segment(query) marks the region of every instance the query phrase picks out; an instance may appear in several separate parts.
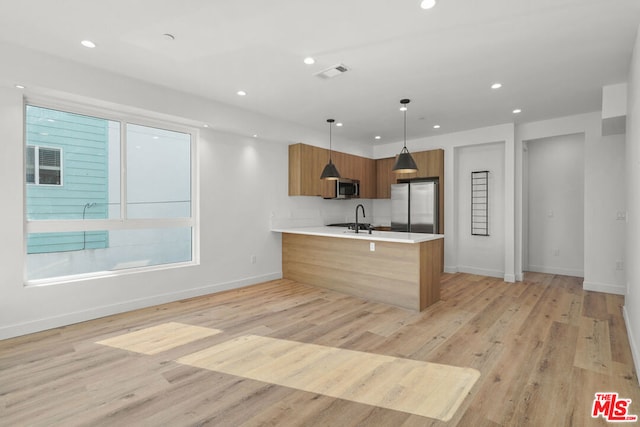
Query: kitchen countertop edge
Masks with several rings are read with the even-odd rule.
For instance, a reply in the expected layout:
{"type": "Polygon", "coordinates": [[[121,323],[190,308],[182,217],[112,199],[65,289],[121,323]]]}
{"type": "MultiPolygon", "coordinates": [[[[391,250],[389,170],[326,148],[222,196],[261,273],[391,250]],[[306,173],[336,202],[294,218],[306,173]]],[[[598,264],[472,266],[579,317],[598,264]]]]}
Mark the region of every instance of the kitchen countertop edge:
{"type": "Polygon", "coordinates": [[[444,235],[440,234],[410,233],[404,232],[379,231],[375,231],[371,234],[365,231],[361,231],[360,233],[356,233],[352,230],[346,230],[341,227],[316,226],[318,227],[302,227],[280,228],[271,228],[272,233],[273,232],[308,235],[339,238],[357,239],[364,240],[414,244],[444,238],[444,235]]]}

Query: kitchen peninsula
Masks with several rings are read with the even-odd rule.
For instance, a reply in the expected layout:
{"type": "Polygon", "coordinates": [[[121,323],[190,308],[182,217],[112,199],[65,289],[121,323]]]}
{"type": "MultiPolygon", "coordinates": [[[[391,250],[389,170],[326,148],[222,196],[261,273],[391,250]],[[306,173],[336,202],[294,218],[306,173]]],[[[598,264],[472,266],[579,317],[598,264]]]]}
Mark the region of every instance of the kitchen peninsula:
{"type": "Polygon", "coordinates": [[[370,234],[366,231],[359,232],[331,227],[302,227],[298,228],[280,228],[271,230],[282,233],[282,266],[284,278],[418,311],[423,310],[440,299],[440,274],[444,239],[443,235],[415,233],[375,231],[370,234]]]}

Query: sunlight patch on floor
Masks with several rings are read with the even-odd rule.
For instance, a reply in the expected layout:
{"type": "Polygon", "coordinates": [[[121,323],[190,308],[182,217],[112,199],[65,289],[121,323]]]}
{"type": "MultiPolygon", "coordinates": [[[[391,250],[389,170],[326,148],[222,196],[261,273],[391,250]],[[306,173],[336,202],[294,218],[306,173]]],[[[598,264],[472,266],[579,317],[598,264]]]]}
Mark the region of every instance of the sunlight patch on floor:
{"type": "Polygon", "coordinates": [[[252,335],[233,339],[179,359],[178,363],[329,396],[446,421],[452,417],[481,374],[474,369],[425,362],[351,350],[252,335]]]}
{"type": "Polygon", "coordinates": [[[203,338],[221,333],[222,331],[215,329],[178,323],[176,322],[170,322],[110,338],[98,342],[96,343],[147,355],[153,355],[203,338]]]}

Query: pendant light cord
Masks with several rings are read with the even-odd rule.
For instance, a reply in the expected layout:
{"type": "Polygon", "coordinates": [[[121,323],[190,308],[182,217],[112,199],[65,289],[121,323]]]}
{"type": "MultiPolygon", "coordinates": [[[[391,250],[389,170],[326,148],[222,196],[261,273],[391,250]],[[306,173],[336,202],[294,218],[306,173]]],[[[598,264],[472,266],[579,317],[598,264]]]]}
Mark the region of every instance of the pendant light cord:
{"type": "Polygon", "coordinates": [[[330,131],[330,146],[329,159],[329,163],[332,163],[332,125],[335,120],[333,119],[327,119],[327,123],[329,123],[330,131]]]}
{"type": "Polygon", "coordinates": [[[336,180],[341,178],[340,174],[336,167],[332,161],[332,123],[336,120],[332,119],[327,119],[327,123],[329,123],[330,131],[330,140],[329,157],[329,161],[323,170],[320,179],[331,180],[336,180]]]}
{"type": "Polygon", "coordinates": [[[330,130],[330,162],[332,162],[332,122],[329,122],[330,130]]]}
{"type": "Polygon", "coordinates": [[[405,108],[403,112],[404,114],[404,144],[403,149],[406,150],[406,115],[407,109],[406,111],[406,106],[405,104],[405,108]]]}

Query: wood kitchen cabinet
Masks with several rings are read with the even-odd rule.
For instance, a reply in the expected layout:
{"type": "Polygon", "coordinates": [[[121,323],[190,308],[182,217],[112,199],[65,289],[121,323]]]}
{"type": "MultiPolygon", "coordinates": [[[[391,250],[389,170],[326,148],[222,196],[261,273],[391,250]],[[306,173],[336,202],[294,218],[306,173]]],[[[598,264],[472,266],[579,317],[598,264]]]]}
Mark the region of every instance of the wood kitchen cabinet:
{"type": "Polygon", "coordinates": [[[402,179],[421,178],[432,177],[439,177],[444,175],[444,150],[440,149],[433,150],[417,152],[412,154],[418,168],[418,172],[416,173],[401,174],[399,178],[402,179]]]}
{"type": "Polygon", "coordinates": [[[389,199],[391,196],[391,185],[396,183],[399,180],[415,178],[426,178],[435,177],[439,178],[439,209],[440,219],[439,223],[440,229],[440,233],[444,233],[444,223],[445,219],[444,210],[444,150],[440,149],[411,153],[418,167],[418,173],[413,173],[397,174],[392,171],[395,161],[394,157],[379,159],[376,160],[376,170],[377,192],[376,197],[380,199],[389,199]]]}
{"type": "Polygon", "coordinates": [[[392,169],[395,163],[395,157],[391,157],[376,160],[376,198],[383,199],[387,199],[391,197],[391,185],[396,183],[398,175],[392,171],[392,169]]]}
{"type": "Polygon", "coordinates": [[[380,159],[376,160],[377,177],[377,198],[390,198],[391,194],[390,186],[399,180],[417,178],[439,177],[441,190],[444,188],[444,149],[433,150],[411,153],[418,167],[418,173],[411,173],[397,174],[391,170],[396,162],[394,157],[380,159]]]}
{"type": "MultiPolygon", "coordinates": [[[[322,148],[300,143],[289,145],[289,196],[314,196],[331,197],[335,191],[335,182],[321,180],[320,176],[329,159],[329,150],[322,148]]],[[[342,177],[360,180],[360,198],[376,198],[376,175],[375,160],[340,152],[332,151],[332,159],[342,177]]]]}
{"type": "Polygon", "coordinates": [[[340,152],[334,152],[333,160],[340,173],[343,178],[356,179],[360,181],[360,198],[372,199],[376,197],[375,160],[363,157],[340,152]]]}
{"type": "Polygon", "coordinates": [[[363,193],[365,198],[373,199],[377,197],[377,180],[376,176],[377,172],[375,160],[366,158],[365,161],[365,169],[363,181],[364,181],[365,185],[363,185],[363,193]]]}
{"type": "Polygon", "coordinates": [[[319,178],[324,167],[328,161],[328,150],[304,144],[294,144],[289,146],[289,196],[322,196],[323,193],[324,181],[319,178]]]}

